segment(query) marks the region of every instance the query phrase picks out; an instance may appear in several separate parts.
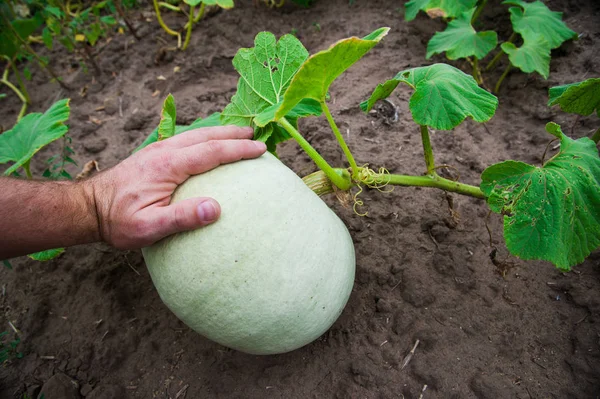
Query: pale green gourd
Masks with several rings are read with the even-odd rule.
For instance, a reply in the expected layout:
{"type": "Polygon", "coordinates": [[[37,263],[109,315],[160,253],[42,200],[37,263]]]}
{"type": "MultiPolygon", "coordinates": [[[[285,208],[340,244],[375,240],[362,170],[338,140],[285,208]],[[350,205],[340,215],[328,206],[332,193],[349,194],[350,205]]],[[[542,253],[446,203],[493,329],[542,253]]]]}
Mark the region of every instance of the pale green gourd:
{"type": "Polygon", "coordinates": [[[274,354],[287,352],[306,345],[327,331],[342,312],[352,289],[355,270],[355,256],[352,240],[345,225],[325,203],[305,185],[298,176],[272,155],[266,154],[259,158],[221,166],[209,172],[191,178],[177,189],[173,201],[199,196],[213,197],[221,204],[222,216],[215,224],[192,231],[171,236],[142,251],[154,283],[162,300],[180,319],[197,332],[223,345],[252,354],[274,354]]]}

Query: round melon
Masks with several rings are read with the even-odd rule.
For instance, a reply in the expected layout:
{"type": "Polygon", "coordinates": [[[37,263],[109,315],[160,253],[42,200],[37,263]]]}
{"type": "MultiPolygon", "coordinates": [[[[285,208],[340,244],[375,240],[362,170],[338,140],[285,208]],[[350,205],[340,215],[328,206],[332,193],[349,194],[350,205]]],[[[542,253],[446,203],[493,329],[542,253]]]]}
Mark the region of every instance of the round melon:
{"type": "Polygon", "coordinates": [[[162,300],[175,315],[198,333],[225,346],[252,354],[274,354],[288,352],[310,343],[329,329],[342,312],[352,290],[355,271],[355,257],[353,243],[346,226],[325,203],[305,185],[301,179],[275,157],[268,153],[256,159],[236,162],[190,178],[177,189],[173,196],[173,202],[200,196],[216,198],[223,211],[218,221],[203,228],[170,236],[142,250],[154,284],[162,300]]]}

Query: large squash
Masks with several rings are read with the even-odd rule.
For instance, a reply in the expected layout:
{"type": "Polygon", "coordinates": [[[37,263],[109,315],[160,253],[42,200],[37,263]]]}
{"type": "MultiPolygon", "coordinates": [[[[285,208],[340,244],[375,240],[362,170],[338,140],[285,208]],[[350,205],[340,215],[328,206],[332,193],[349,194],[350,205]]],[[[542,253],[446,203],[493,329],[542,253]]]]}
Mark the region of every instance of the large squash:
{"type": "Polygon", "coordinates": [[[221,204],[222,216],[216,223],[196,230],[170,236],[142,251],[154,283],[162,300],[180,319],[197,332],[223,345],[252,354],[273,354],[287,352],[306,345],[328,330],[342,312],[352,289],[355,270],[355,257],[353,243],[346,227],[321,199],[308,188],[298,176],[272,155],[266,154],[257,159],[242,161],[220,167],[189,179],[176,190],[172,202],[196,196],[214,197],[221,204]]]}

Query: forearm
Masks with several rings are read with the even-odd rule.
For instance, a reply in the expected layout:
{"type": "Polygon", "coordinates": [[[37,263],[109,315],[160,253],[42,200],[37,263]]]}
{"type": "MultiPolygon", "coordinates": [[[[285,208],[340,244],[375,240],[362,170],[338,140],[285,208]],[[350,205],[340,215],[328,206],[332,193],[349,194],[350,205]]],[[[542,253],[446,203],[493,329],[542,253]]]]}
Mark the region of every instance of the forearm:
{"type": "Polygon", "coordinates": [[[98,229],[98,219],[91,185],[87,185],[83,182],[49,181],[34,181],[0,177],[0,259],[5,259],[49,249],[87,243],[100,240],[98,229]]]}

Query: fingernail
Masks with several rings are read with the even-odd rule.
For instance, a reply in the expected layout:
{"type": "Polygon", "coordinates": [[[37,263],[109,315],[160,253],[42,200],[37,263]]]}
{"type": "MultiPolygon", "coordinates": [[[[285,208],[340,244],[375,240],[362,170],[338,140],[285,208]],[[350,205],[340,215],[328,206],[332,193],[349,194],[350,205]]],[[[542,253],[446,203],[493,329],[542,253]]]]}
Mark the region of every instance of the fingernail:
{"type": "Polygon", "coordinates": [[[198,215],[201,220],[205,222],[212,222],[216,220],[218,216],[218,212],[212,200],[208,200],[198,205],[198,210],[197,208],[198,215]]]}
{"type": "Polygon", "coordinates": [[[266,144],[262,142],[258,141],[254,141],[255,145],[259,150],[264,151],[266,150],[266,144]]]}

